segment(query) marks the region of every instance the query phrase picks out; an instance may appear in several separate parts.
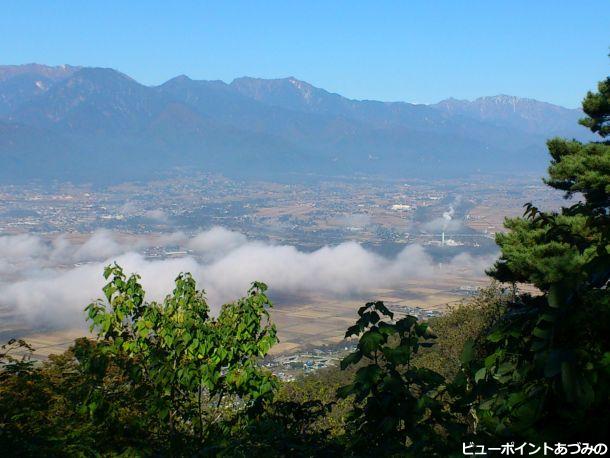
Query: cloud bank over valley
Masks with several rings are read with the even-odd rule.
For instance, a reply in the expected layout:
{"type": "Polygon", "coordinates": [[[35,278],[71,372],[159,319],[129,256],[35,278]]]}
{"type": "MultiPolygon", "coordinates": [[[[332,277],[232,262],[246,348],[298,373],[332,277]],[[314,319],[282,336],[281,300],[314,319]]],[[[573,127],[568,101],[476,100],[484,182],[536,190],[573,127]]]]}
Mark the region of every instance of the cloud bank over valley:
{"type": "Polygon", "coordinates": [[[453,269],[481,275],[493,260],[493,256],[474,256],[464,253],[456,255],[440,267],[423,247],[416,244],[408,245],[394,257],[388,258],[375,253],[354,242],[345,242],[335,246],[325,246],[313,252],[303,252],[293,246],[250,240],[245,235],[219,227],[191,235],[180,232],[151,236],[132,236],[100,229],[80,241],[63,234],[52,238],[26,234],[0,236],[0,309],[8,310],[12,316],[34,327],[53,327],[84,326],[83,308],[93,300],[102,296],[103,267],[115,261],[129,273],[139,273],[149,300],[160,300],[173,289],[173,281],[179,272],[191,272],[206,295],[214,313],[222,304],[241,297],[254,279],[269,284],[271,295],[305,294],[309,292],[336,297],[350,297],[370,294],[373,300],[375,290],[382,288],[398,288],[406,279],[431,278],[441,269],[453,269]]]}

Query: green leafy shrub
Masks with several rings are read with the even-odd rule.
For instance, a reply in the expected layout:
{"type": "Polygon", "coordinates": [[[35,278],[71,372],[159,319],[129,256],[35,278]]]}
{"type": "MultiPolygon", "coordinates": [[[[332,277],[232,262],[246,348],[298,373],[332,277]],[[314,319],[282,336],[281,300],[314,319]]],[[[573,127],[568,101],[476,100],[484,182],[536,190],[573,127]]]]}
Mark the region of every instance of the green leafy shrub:
{"type": "MultiPolygon", "coordinates": [[[[277,387],[277,379],[257,364],[257,359],[264,356],[277,340],[275,326],[270,322],[268,309],[272,305],[265,294],[266,284],[254,283],[247,296],[235,302],[223,306],[217,318],[211,317],[203,292],[196,289],[195,281],[190,274],[179,274],[174,291],[161,303],[145,301],[144,293],[136,275],[126,276],[118,265],[107,267],[103,275],[110,281],[104,287],[107,303],[100,301],[90,304],[87,308],[92,330],[97,329],[105,355],[126,361],[125,369],[135,386],[143,387],[147,394],[148,413],[159,422],[160,431],[165,426],[172,441],[176,441],[179,435],[196,435],[201,442],[207,439],[219,422],[238,407],[245,413],[261,408],[263,401],[271,399],[277,387]]],[[[95,399],[90,407],[94,411],[97,405],[95,399]]]]}
{"type": "Polygon", "coordinates": [[[415,456],[425,456],[452,448],[453,438],[464,430],[443,402],[446,393],[445,378],[434,371],[411,364],[420,347],[431,347],[434,337],[426,323],[419,323],[414,316],[406,316],[394,322],[393,315],[382,302],[370,302],[358,310],[359,320],[346,332],[346,337],[359,336],[357,349],[341,361],[341,368],[367,361],[356,371],[353,382],[340,388],[337,394],[339,398],[353,398],[353,409],[348,415],[347,433],[349,448],[357,455],[377,454],[389,455],[407,452],[415,456]],[[381,320],[385,316],[390,320],[381,320]]]}

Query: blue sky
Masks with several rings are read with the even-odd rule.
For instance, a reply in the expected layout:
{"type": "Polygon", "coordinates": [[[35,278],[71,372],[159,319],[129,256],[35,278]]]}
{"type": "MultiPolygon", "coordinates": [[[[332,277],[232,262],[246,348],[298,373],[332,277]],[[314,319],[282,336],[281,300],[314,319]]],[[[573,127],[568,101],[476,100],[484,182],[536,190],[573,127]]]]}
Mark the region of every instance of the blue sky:
{"type": "Polygon", "coordinates": [[[4,0],[0,17],[0,64],[37,63],[114,67],[145,84],[158,84],[178,74],[186,74],[195,79],[220,79],[227,82],[244,75],[269,78],[293,76],[347,97],[431,103],[447,97],[467,98],[504,93],[543,100],[571,107],[578,106],[584,93],[609,73],[610,7],[608,0],[450,1],[267,1],[233,2],[226,0],[214,2],[194,1],[52,1],[4,0]]]}

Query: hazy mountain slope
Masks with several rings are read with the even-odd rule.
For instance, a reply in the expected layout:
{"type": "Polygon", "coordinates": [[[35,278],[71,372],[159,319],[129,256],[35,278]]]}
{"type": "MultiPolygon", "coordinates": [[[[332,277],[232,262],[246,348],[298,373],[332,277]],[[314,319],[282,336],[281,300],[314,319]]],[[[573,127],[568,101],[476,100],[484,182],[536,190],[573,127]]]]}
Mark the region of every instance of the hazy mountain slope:
{"type": "Polygon", "coordinates": [[[306,174],[322,175],[368,173],[402,177],[417,176],[442,177],[481,172],[490,173],[532,170],[542,172],[547,159],[544,140],[555,133],[587,131],[573,126],[580,112],[536,101],[505,97],[489,97],[470,102],[447,100],[433,106],[351,100],[292,78],[270,80],[239,78],[229,84],[219,81],[196,81],[182,75],[156,87],[145,86],[116,70],[104,68],[54,67],[33,65],[0,67],[0,180],[9,181],[48,178],[109,181],[156,176],[174,167],[192,167],[242,176],[306,174]]]}
{"type": "Polygon", "coordinates": [[[18,177],[29,178],[40,176],[40,164],[55,160],[59,166],[45,169],[45,175],[67,171],[72,179],[103,180],[112,179],[143,178],[169,167],[190,166],[226,170],[253,162],[252,169],[261,169],[262,163],[273,161],[281,154],[288,165],[293,161],[298,148],[276,138],[233,128],[202,115],[190,106],[167,98],[154,89],[141,85],[125,75],[110,69],[83,69],[56,84],[43,94],[18,108],[8,118],[11,126],[29,126],[39,132],[32,136],[21,129],[0,133],[5,141],[0,143],[0,157],[6,166],[4,177],[11,176],[15,167],[19,169],[18,177]],[[63,162],[72,163],[62,169],[63,162]]]}
{"type": "Polygon", "coordinates": [[[519,130],[525,132],[548,136],[562,135],[568,137],[588,137],[590,133],[586,128],[578,125],[578,120],[583,117],[582,110],[570,109],[544,102],[504,95],[489,97],[482,97],[472,101],[452,99],[444,100],[432,106],[450,117],[459,115],[497,125],[519,130]]]}
{"type": "Polygon", "coordinates": [[[130,131],[143,128],[156,112],[162,109],[162,102],[154,97],[154,91],[140,84],[123,74],[111,69],[93,68],[86,68],[76,72],[71,76],[57,83],[38,97],[21,106],[14,112],[10,114],[9,119],[41,127],[54,127],[70,132],[78,132],[97,133],[119,131],[130,131]]]}
{"type": "Polygon", "coordinates": [[[7,116],[23,104],[28,102],[33,98],[43,93],[53,84],[53,80],[43,76],[25,73],[0,82],[0,116],[7,116]]]}
{"type": "Polygon", "coordinates": [[[190,106],[200,114],[214,119],[224,124],[248,131],[262,133],[284,138],[291,143],[298,143],[308,142],[314,137],[319,144],[321,137],[337,134],[337,124],[341,124],[341,129],[349,129],[353,122],[344,123],[340,116],[321,116],[268,105],[243,95],[227,84],[219,81],[195,81],[183,76],[172,79],[156,89],[168,99],[190,106]]]}
{"type": "MultiPolygon", "coordinates": [[[[504,96],[481,98],[474,102],[461,101],[455,108],[452,100],[429,106],[397,102],[384,102],[365,100],[351,100],[315,87],[292,77],[281,79],[267,80],[246,77],[236,79],[231,83],[240,93],[272,106],[288,108],[310,113],[340,115],[380,129],[400,130],[405,127],[437,136],[444,132],[464,140],[469,139],[486,150],[496,151],[504,149],[508,142],[512,151],[522,151],[530,149],[539,153],[545,151],[544,143],[547,138],[561,134],[586,139],[590,138],[589,131],[576,123],[583,112],[529,99],[504,96]],[[485,104],[488,109],[478,108],[485,104]]],[[[453,148],[455,143],[450,141],[446,146],[453,148]]]]}
{"type": "Polygon", "coordinates": [[[36,64],[28,64],[24,65],[14,65],[0,66],[0,116],[5,116],[12,111],[19,107],[20,105],[29,101],[34,97],[42,94],[48,90],[53,84],[67,78],[80,69],[80,67],[66,66],[61,66],[53,67],[36,64]]]}
{"type": "MultiPolygon", "coordinates": [[[[437,136],[441,130],[447,130],[464,141],[469,138],[479,145],[489,143],[489,139],[520,142],[521,147],[529,146],[539,140],[530,137],[526,139],[515,138],[514,132],[505,126],[498,126],[483,122],[474,122],[469,118],[461,116],[448,117],[437,109],[424,105],[416,105],[402,102],[388,103],[384,102],[351,100],[315,87],[294,78],[267,80],[246,77],[236,79],[229,85],[219,82],[194,81],[181,77],[180,83],[198,87],[206,92],[206,108],[222,106],[225,122],[235,121],[245,128],[255,127],[276,129],[276,134],[287,134],[291,138],[303,141],[308,128],[313,127],[311,134],[325,140],[321,148],[340,141],[344,134],[353,138],[358,145],[378,149],[378,142],[372,145],[359,143],[367,136],[375,136],[384,129],[391,135],[399,131],[416,138],[415,131],[433,132],[437,136]],[[215,96],[222,92],[223,100],[210,101],[209,95],[213,87],[215,96]],[[243,97],[239,98],[230,89],[234,89],[243,97]]],[[[188,102],[199,104],[201,98],[189,97],[188,102]]],[[[182,86],[182,94],[188,91],[182,86]]],[[[167,83],[174,83],[175,79],[167,83]]]]}
{"type": "Polygon", "coordinates": [[[281,137],[309,151],[314,151],[317,158],[328,163],[329,170],[339,173],[367,172],[386,173],[391,162],[392,172],[407,174],[423,171],[444,173],[467,169],[471,164],[445,163],[446,158],[474,151],[489,151],[488,135],[505,140],[515,137],[503,129],[465,119],[448,120],[445,116],[426,106],[403,103],[390,104],[372,101],[353,101],[317,88],[294,79],[263,80],[250,78],[241,78],[228,85],[221,82],[195,81],[179,76],[158,88],[195,107],[201,112],[236,126],[281,137]],[[448,124],[453,134],[445,135],[440,132],[448,124]]]}
{"type": "Polygon", "coordinates": [[[417,105],[401,102],[391,103],[363,100],[365,101],[352,100],[316,87],[292,77],[287,78],[266,80],[262,79],[243,77],[235,80],[231,83],[232,87],[241,94],[258,101],[271,106],[286,108],[291,110],[322,115],[340,116],[365,122],[376,127],[387,127],[393,125],[409,123],[411,127],[416,127],[422,129],[432,129],[442,118],[435,110],[425,105],[417,105]]]}
{"type": "Polygon", "coordinates": [[[578,126],[577,120],[584,115],[581,110],[570,109],[544,102],[504,95],[479,98],[473,101],[447,99],[433,105],[410,104],[403,102],[382,102],[367,100],[351,100],[315,87],[292,77],[271,80],[243,77],[235,80],[231,83],[240,93],[270,105],[314,113],[338,114],[368,122],[372,122],[381,127],[391,124],[407,124],[422,130],[443,128],[463,128],[469,125],[469,119],[503,128],[514,129],[537,135],[556,135],[568,131],[577,136],[587,135],[587,129],[578,126]]]}

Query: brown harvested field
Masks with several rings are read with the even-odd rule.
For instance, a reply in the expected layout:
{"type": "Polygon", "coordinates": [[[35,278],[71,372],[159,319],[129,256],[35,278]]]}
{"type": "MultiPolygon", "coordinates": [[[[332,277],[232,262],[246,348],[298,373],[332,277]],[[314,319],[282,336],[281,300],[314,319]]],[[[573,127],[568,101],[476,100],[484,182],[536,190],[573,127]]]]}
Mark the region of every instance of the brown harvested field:
{"type": "Polygon", "coordinates": [[[493,206],[479,205],[470,210],[470,217],[466,222],[467,226],[477,231],[490,233],[503,232],[504,230],[503,223],[506,216],[510,217],[519,216],[523,213],[518,208],[516,212],[514,208],[509,209],[501,207],[493,206]]]}
{"type": "Polygon", "coordinates": [[[35,350],[33,357],[36,359],[47,359],[49,355],[63,352],[70,346],[75,339],[89,334],[87,329],[85,327],[70,329],[38,332],[32,331],[27,332],[19,336],[27,341],[35,350]]]}
{"type": "Polygon", "coordinates": [[[375,215],[373,219],[374,223],[385,227],[396,228],[403,228],[407,225],[408,221],[406,217],[400,216],[400,214],[382,214],[378,215],[375,215]]]}
{"type": "MultiPolygon", "coordinates": [[[[356,320],[358,308],[367,301],[382,300],[391,306],[402,305],[416,306],[430,310],[444,310],[448,304],[455,303],[465,298],[464,294],[458,289],[462,286],[485,287],[489,281],[486,277],[455,273],[447,273],[439,272],[436,277],[429,279],[420,279],[406,280],[398,289],[381,289],[364,296],[346,299],[327,297],[322,295],[310,296],[303,295],[291,298],[277,298],[271,313],[279,332],[280,343],[271,350],[272,354],[289,353],[305,347],[339,343],[342,340],[346,329],[356,320]]],[[[47,331],[25,330],[23,325],[8,326],[5,321],[2,330],[4,336],[9,336],[12,329],[19,337],[23,337],[37,349],[35,356],[43,359],[52,353],[58,353],[66,349],[75,338],[88,334],[85,324],[82,328],[47,331]]]]}
{"type": "Polygon", "coordinates": [[[496,196],[492,199],[485,199],[469,211],[469,219],[465,221],[468,226],[477,231],[492,233],[505,231],[503,224],[505,217],[515,217],[523,215],[524,208],[523,206],[525,202],[532,202],[540,209],[546,211],[555,210],[566,204],[563,194],[543,188],[534,187],[523,189],[523,195],[518,197],[500,196],[496,196]]]}
{"type": "Polygon", "coordinates": [[[400,289],[386,289],[377,291],[359,299],[346,299],[326,298],[322,296],[311,298],[305,303],[283,304],[279,301],[271,313],[277,325],[281,344],[272,349],[272,353],[280,353],[311,345],[333,344],[341,341],[346,329],[356,320],[358,308],[367,301],[382,300],[391,305],[402,305],[417,306],[429,310],[444,310],[448,305],[465,299],[464,294],[458,290],[462,286],[469,286],[479,288],[485,287],[489,282],[488,277],[467,275],[440,275],[434,279],[405,281],[400,289]]]}
{"type": "Polygon", "coordinates": [[[302,205],[293,205],[282,207],[282,206],[261,208],[256,211],[255,216],[262,217],[277,217],[286,215],[295,217],[307,214],[317,209],[313,204],[304,204],[302,205]]]}

